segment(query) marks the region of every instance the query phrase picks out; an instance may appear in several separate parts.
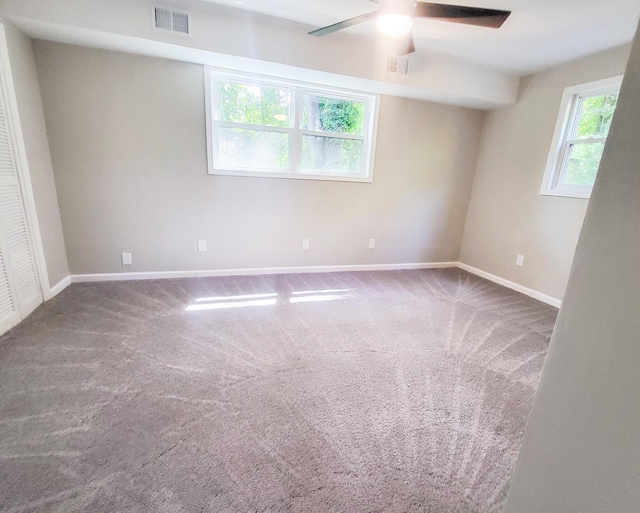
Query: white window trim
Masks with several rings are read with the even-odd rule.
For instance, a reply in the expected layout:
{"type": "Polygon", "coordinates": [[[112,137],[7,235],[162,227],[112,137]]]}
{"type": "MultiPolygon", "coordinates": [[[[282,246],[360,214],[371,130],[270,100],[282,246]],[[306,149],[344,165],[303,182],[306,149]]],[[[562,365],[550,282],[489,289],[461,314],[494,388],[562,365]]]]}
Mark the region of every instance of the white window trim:
{"type": "MultiPolygon", "coordinates": [[[[591,197],[592,186],[580,186],[561,184],[560,179],[569,143],[576,142],[575,140],[566,140],[567,133],[570,129],[571,120],[575,120],[580,103],[577,99],[582,96],[591,96],[618,92],[624,76],[620,75],[614,77],[569,87],[564,90],[561,101],[551,147],[547,161],[540,194],[542,195],[581,198],[587,199],[591,197]]],[[[604,141],[606,139],[589,139],[588,142],[604,141]]]]}
{"type": "MultiPolygon", "coordinates": [[[[280,78],[234,71],[208,66],[204,66],[205,82],[206,129],[208,173],[212,175],[248,177],[336,181],[371,183],[373,179],[374,159],[376,142],[379,100],[379,95],[352,90],[280,78]],[[291,127],[268,127],[268,131],[278,131],[290,133],[290,161],[292,172],[275,171],[258,171],[251,169],[217,167],[215,163],[216,141],[213,136],[213,127],[219,123],[214,121],[216,117],[214,111],[217,106],[215,99],[216,92],[213,87],[212,75],[242,82],[252,82],[291,90],[292,100],[291,108],[296,117],[291,116],[292,122],[291,127]],[[357,101],[365,103],[365,117],[364,124],[366,132],[362,136],[304,130],[296,127],[301,127],[302,101],[304,93],[317,94],[357,101]],[[360,175],[348,175],[325,172],[313,172],[300,169],[300,159],[301,139],[302,135],[318,135],[335,138],[359,139],[363,141],[363,169],[360,175]]],[[[255,129],[254,124],[249,127],[255,129]]]]}

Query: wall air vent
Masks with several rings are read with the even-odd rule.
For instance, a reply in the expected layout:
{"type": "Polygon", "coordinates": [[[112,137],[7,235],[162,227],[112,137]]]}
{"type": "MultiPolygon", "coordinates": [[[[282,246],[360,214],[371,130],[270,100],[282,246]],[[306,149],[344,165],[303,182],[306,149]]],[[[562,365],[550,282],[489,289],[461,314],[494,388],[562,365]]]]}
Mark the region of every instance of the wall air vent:
{"type": "Polygon", "coordinates": [[[405,75],[408,74],[409,62],[409,58],[401,56],[400,57],[394,56],[389,56],[387,60],[387,71],[392,73],[403,74],[405,75]]]}
{"type": "Polygon", "coordinates": [[[190,30],[189,23],[189,17],[188,13],[176,11],[167,8],[154,6],[153,15],[154,28],[158,29],[188,35],[190,30]]]}

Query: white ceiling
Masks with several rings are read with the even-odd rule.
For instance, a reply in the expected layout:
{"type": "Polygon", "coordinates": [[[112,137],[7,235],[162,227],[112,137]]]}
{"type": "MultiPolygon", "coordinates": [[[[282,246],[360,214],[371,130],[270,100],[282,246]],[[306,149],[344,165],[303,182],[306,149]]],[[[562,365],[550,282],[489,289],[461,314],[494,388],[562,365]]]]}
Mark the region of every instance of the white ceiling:
{"type": "Polygon", "coordinates": [[[417,19],[414,31],[417,52],[411,56],[408,74],[389,73],[385,70],[391,43],[390,38],[377,34],[374,21],[320,38],[306,35],[310,30],[375,10],[378,6],[369,0],[54,0],[0,0],[0,21],[6,20],[34,38],[160,57],[385,94],[483,109],[512,105],[517,101],[520,77],[580,57],[630,42],[640,15],[640,0],[444,0],[467,5],[512,10],[512,15],[499,30],[422,19],[417,19]],[[152,29],[153,4],[189,11],[192,29],[189,37],[152,29]]]}
{"type": "MultiPolygon", "coordinates": [[[[413,33],[418,53],[435,51],[461,57],[517,75],[528,74],[564,62],[629,42],[633,37],[640,15],[640,0],[447,0],[445,3],[510,10],[512,15],[499,30],[423,19],[416,20],[413,33]]],[[[207,0],[212,2],[266,14],[319,27],[375,10],[377,6],[369,0],[207,0]]],[[[346,30],[351,33],[369,37],[376,37],[375,22],[371,21],[346,30]]]]}

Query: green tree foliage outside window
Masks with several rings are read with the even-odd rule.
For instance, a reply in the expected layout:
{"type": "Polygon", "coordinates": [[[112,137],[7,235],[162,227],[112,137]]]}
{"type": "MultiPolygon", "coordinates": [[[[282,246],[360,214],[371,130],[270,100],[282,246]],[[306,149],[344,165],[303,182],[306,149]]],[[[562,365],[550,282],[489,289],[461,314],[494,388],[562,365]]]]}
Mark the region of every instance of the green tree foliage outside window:
{"type": "MultiPolygon", "coordinates": [[[[290,139],[287,134],[290,129],[295,129],[291,120],[292,108],[292,88],[238,82],[230,80],[219,80],[216,85],[217,99],[217,119],[225,125],[217,127],[219,160],[222,165],[243,168],[287,169],[290,164],[290,139]]],[[[318,170],[341,173],[356,174],[362,172],[363,136],[366,106],[364,102],[318,95],[304,92],[302,98],[301,129],[309,133],[302,135],[301,167],[306,170],[318,170]]]]}
{"type": "Polygon", "coordinates": [[[319,119],[323,131],[350,134],[361,134],[362,130],[364,115],[364,103],[320,97],[317,104],[319,112],[319,119]]]}
{"type": "Polygon", "coordinates": [[[594,184],[602,154],[604,143],[595,142],[593,143],[577,144],[571,147],[569,158],[563,180],[563,183],[567,185],[590,186],[594,184]]]}
{"type": "Polygon", "coordinates": [[[608,133],[615,109],[618,96],[617,94],[611,94],[598,96],[587,97],[582,100],[581,111],[577,131],[577,138],[585,138],[606,137],[608,133]]]}
{"type": "MultiPolygon", "coordinates": [[[[217,89],[218,95],[218,116],[221,121],[267,127],[289,127],[291,95],[289,90],[266,86],[219,81],[217,89]]],[[[221,161],[225,164],[237,167],[247,166],[282,169],[289,166],[289,139],[285,134],[260,130],[233,128],[235,129],[219,129],[219,137],[222,157],[221,161]]]]}
{"type": "Polygon", "coordinates": [[[567,185],[590,186],[594,184],[599,165],[604,147],[603,139],[607,137],[615,109],[618,94],[598,95],[581,99],[579,119],[572,139],[577,142],[570,144],[568,160],[562,182],[567,185]],[[591,139],[599,139],[601,140],[588,141],[591,139]]]}
{"type": "MultiPolygon", "coordinates": [[[[303,127],[310,131],[342,134],[361,135],[363,130],[365,109],[365,103],[320,96],[310,95],[304,95],[303,127]]],[[[328,170],[346,173],[357,173],[360,169],[362,158],[362,141],[355,139],[345,139],[321,135],[303,137],[302,167],[306,169],[315,169],[328,170]]]]}
{"type": "Polygon", "coordinates": [[[289,126],[291,95],[289,90],[257,85],[252,85],[233,82],[218,82],[218,99],[219,119],[223,121],[264,126],[285,127],[289,126]]]}

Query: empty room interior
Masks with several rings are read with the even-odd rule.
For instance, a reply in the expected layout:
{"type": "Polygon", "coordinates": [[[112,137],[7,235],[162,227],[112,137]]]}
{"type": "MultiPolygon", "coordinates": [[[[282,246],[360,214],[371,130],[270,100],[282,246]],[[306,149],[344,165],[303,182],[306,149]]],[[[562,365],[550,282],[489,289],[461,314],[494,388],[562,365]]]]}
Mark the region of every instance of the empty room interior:
{"type": "Polygon", "coordinates": [[[457,5],[403,0],[0,0],[0,512],[243,512],[615,513],[640,510],[640,412],[637,399],[640,377],[640,49],[638,0],[460,0],[457,5]]]}

